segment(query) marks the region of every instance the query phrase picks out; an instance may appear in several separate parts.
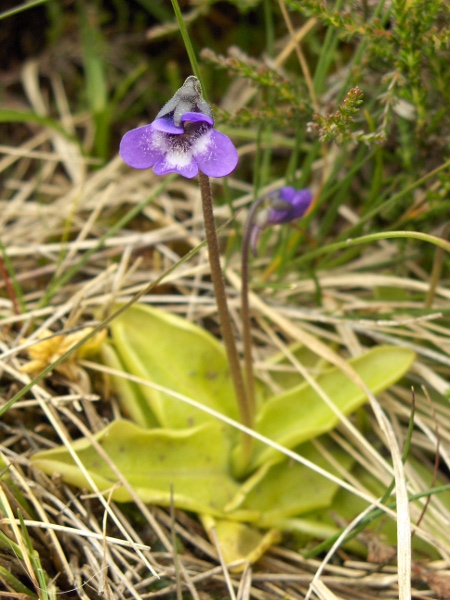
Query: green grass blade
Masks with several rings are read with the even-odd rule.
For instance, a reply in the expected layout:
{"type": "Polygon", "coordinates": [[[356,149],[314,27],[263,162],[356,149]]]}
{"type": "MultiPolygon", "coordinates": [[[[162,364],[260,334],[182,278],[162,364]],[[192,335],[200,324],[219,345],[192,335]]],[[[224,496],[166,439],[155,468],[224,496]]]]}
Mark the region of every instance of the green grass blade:
{"type": "MultiPolygon", "coordinates": [[[[202,84],[202,80],[196,56],[188,31],[184,22],[182,13],[179,5],[178,0],[171,0],[176,17],[183,40],[190,62],[194,74],[202,84]]],[[[205,88],[203,90],[203,94],[206,99],[205,88]]],[[[203,84],[201,88],[204,88],[203,84]]]]}
{"type": "Polygon", "coordinates": [[[33,0],[12,9],[0,13],[0,20],[11,17],[15,15],[35,7],[45,3],[50,0],[33,0]]]}

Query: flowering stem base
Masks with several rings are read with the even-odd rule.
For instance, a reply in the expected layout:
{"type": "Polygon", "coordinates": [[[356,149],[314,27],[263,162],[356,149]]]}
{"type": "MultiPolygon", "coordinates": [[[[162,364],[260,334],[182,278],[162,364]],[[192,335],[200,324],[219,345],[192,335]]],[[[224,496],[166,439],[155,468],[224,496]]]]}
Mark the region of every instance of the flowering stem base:
{"type": "MultiPolygon", "coordinates": [[[[217,305],[222,336],[229,362],[230,372],[233,382],[240,413],[242,422],[246,427],[253,428],[253,417],[248,401],[232,326],[231,318],[229,313],[224,281],[220,261],[220,256],[214,218],[212,196],[209,177],[200,171],[199,179],[202,201],[205,231],[208,248],[211,276],[217,305]]],[[[248,451],[244,454],[250,454],[251,438],[245,434],[244,448],[248,451]]]]}
{"type": "Polygon", "coordinates": [[[252,205],[249,212],[242,241],[241,282],[241,306],[242,334],[244,350],[244,366],[246,390],[249,407],[253,420],[255,412],[255,388],[252,351],[251,320],[249,301],[249,254],[252,237],[252,233],[254,226],[254,219],[258,210],[265,198],[263,197],[255,201],[252,205]]]}
{"type": "Polygon", "coordinates": [[[247,400],[252,422],[254,421],[255,407],[255,384],[253,368],[251,326],[251,319],[249,303],[249,253],[251,248],[255,257],[257,253],[257,244],[259,233],[269,225],[290,222],[303,216],[310,206],[312,201],[312,194],[308,189],[298,190],[289,186],[285,186],[267,195],[259,198],[251,205],[248,215],[242,242],[241,281],[241,306],[242,334],[244,350],[244,366],[247,400]],[[266,202],[270,204],[268,208],[260,211],[261,205],[266,202]]]}

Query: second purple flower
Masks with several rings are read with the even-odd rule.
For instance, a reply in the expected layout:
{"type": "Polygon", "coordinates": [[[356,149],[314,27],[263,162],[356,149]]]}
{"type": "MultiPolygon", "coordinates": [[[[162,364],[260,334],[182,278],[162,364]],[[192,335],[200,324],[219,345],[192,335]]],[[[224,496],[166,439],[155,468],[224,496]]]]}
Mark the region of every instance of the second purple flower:
{"type": "Polygon", "coordinates": [[[289,186],[284,186],[257,201],[255,208],[258,208],[261,202],[266,200],[268,204],[267,208],[261,210],[251,222],[250,237],[250,244],[253,254],[257,256],[257,244],[260,232],[270,226],[292,222],[304,216],[311,206],[313,198],[311,191],[308,189],[299,189],[289,186]]]}
{"type": "Polygon", "coordinates": [[[214,121],[211,109],[203,98],[200,83],[196,77],[190,76],[172,98],[161,110],[151,124],[132,130],[125,134],[120,145],[120,156],[130,166],[137,169],[145,169],[153,167],[154,174],[161,175],[175,172],[187,178],[194,178],[200,169],[206,176],[217,177],[226,176],[234,170],[238,161],[237,151],[230,139],[224,134],[214,129],[214,121]]]}

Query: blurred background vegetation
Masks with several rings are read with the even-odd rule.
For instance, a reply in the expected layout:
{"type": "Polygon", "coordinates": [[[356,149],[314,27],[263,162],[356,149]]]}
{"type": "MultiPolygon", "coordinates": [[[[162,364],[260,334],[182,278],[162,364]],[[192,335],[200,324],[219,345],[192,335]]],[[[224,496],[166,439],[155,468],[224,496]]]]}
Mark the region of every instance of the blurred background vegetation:
{"type": "MultiPolygon", "coordinates": [[[[312,0],[211,2],[201,1],[180,3],[192,43],[199,60],[206,98],[215,106],[216,120],[239,145],[256,141],[256,151],[243,155],[236,175],[253,184],[255,197],[263,186],[279,178],[298,186],[311,185],[320,191],[314,217],[318,217],[313,243],[320,247],[331,235],[337,240],[364,233],[397,229],[436,232],[449,209],[447,165],[449,142],[449,6],[442,0],[351,1],[323,2],[312,0]],[[353,227],[344,226],[338,212],[343,202],[352,205],[360,218],[353,227]],[[293,34],[304,27],[301,43],[284,57],[279,54],[293,34]],[[317,167],[320,156],[326,160],[324,168],[317,167]],[[360,90],[358,98],[352,97],[357,86],[360,90]]],[[[48,91],[48,118],[58,118],[48,74],[58,74],[72,113],[86,116],[91,125],[79,140],[85,154],[104,162],[116,154],[121,135],[129,128],[151,121],[162,105],[192,71],[171,5],[167,0],[48,1],[13,15],[16,2],[5,0],[2,4],[0,63],[2,83],[0,142],[20,145],[29,135],[30,122],[23,107],[21,75],[25,61],[39,61],[39,84],[48,91]]],[[[426,249],[421,256],[400,244],[400,249],[430,271],[432,257],[426,249]]],[[[294,257],[282,243],[279,249],[281,267],[294,257]]],[[[336,264],[337,256],[330,256],[325,264],[336,264]]],[[[400,268],[399,260],[390,267],[400,268]]]]}

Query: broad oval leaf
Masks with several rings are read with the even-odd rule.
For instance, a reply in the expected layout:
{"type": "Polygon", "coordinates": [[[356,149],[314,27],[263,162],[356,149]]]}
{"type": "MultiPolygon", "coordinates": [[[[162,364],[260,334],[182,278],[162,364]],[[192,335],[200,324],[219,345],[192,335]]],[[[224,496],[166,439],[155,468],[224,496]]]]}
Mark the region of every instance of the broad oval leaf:
{"type": "MultiPolygon", "coordinates": [[[[238,419],[238,411],[224,348],[214,337],[204,330],[181,318],[146,305],[134,305],[112,322],[111,329],[114,347],[125,367],[132,374],[189,397],[234,419],[238,419]]],[[[180,428],[190,427],[213,420],[208,414],[151,387],[142,386],[141,389],[161,427],[180,428]]]]}
{"type": "MultiPolygon", "coordinates": [[[[303,514],[313,510],[324,509],[330,506],[336,493],[339,489],[339,484],[326,478],[322,475],[303,465],[286,458],[283,461],[264,465],[251,477],[243,485],[236,496],[237,501],[227,506],[226,511],[231,508],[246,511],[250,514],[254,513],[260,515],[254,524],[264,528],[277,527],[278,523],[285,519],[303,514]]],[[[311,443],[307,442],[295,449],[297,453],[322,468],[337,476],[337,470],[331,466],[325,456],[311,443]]],[[[347,471],[352,467],[354,460],[336,444],[324,437],[321,442],[339,465],[347,471]]]]}
{"type": "MultiPolygon", "coordinates": [[[[142,387],[126,378],[128,377],[118,375],[111,375],[111,382],[115,392],[118,397],[125,416],[129,418],[137,424],[143,427],[157,427],[158,423],[151,409],[147,400],[142,391],[142,387]]],[[[112,345],[107,342],[103,342],[101,349],[101,358],[104,363],[119,373],[123,372],[126,375],[124,366],[112,345]]]]}
{"type": "MultiPolygon", "coordinates": [[[[268,400],[258,413],[255,428],[259,433],[289,449],[329,431],[338,425],[339,419],[314,389],[307,382],[302,384],[268,400]]],[[[373,393],[379,393],[400,379],[409,369],[415,357],[414,352],[405,348],[390,346],[379,346],[356,358],[352,359],[348,362],[373,393]]],[[[332,368],[317,378],[317,383],[343,414],[348,415],[366,402],[366,395],[359,387],[337,368],[332,368]]],[[[255,440],[253,454],[248,469],[249,473],[264,463],[283,459],[278,451],[263,443],[255,440]]],[[[239,464],[240,445],[233,452],[233,463],[239,464]]]]}
{"type": "Polygon", "coordinates": [[[231,568],[232,572],[242,572],[248,564],[256,562],[272,545],[280,541],[281,535],[277,530],[273,529],[263,533],[254,527],[246,524],[224,519],[219,519],[206,515],[201,515],[202,522],[213,544],[219,544],[225,564],[230,565],[237,562],[240,563],[231,568]]]}
{"type": "MultiPolygon", "coordinates": [[[[194,428],[180,430],[144,429],[126,420],[119,420],[112,423],[93,438],[144,502],[170,506],[172,488],[175,507],[206,514],[222,515],[224,506],[236,495],[240,485],[231,476],[229,470],[230,442],[222,424],[215,422],[203,424],[194,428]]],[[[100,492],[108,492],[112,489],[112,499],[121,502],[132,500],[126,487],[115,487],[119,477],[103,458],[88,439],[84,438],[74,442],[72,446],[100,492]]],[[[38,452],[31,460],[34,464],[49,475],[60,474],[65,482],[81,487],[92,489],[83,473],[65,447],[38,452]]]]}

